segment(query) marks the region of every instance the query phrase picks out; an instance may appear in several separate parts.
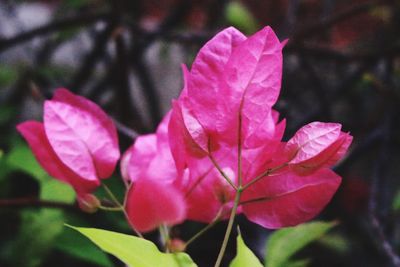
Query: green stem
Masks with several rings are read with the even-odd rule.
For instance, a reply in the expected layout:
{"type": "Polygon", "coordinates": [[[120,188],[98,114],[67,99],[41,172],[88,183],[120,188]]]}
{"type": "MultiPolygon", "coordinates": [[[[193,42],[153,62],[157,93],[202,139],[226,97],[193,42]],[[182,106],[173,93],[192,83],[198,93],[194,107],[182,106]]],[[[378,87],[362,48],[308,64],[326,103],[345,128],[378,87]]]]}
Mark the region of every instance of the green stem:
{"type": "Polygon", "coordinates": [[[109,188],[105,183],[102,183],[104,189],[112,201],[119,207],[123,207],[122,205],[112,192],[109,188]]]}
{"type": "Polygon", "coordinates": [[[197,233],[192,237],[185,243],[185,247],[187,247],[198,238],[210,229],[220,221],[222,213],[222,209],[220,209],[216,216],[211,223],[206,226],[197,233]]]}
{"type": "Polygon", "coordinates": [[[264,172],[259,175],[243,186],[243,190],[245,190],[249,187],[257,182],[263,178],[270,175],[271,174],[287,166],[289,164],[285,163],[281,165],[274,168],[268,169],[264,172]]]}
{"type": "Polygon", "coordinates": [[[215,160],[211,154],[210,152],[208,155],[208,156],[215,167],[226,181],[236,190],[237,190],[237,187],[232,181],[225,173],[215,160]]]}
{"type": "Polygon", "coordinates": [[[116,204],[124,214],[130,225],[137,236],[141,238],[144,238],[142,234],[136,229],[130,221],[129,217],[124,207],[121,203],[115,196],[109,188],[105,183],[102,183],[102,185],[104,189],[109,196],[112,201],[116,204]]]}
{"type": "Polygon", "coordinates": [[[159,226],[159,230],[163,245],[166,253],[169,253],[168,243],[170,239],[169,234],[169,230],[167,225],[163,224],[159,226]]]}
{"type": "Polygon", "coordinates": [[[236,192],[233,208],[232,208],[228,224],[225,234],[224,238],[217,260],[215,264],[215,267],[219,267],[221,264],[223,256],[224,256],[232,229],[237,210],[239,203],[240,198],[242,191],[242,190],[240,187],[236,192]]]}
{"type": "Polygon", "coordinates": [[[211,153],[211,141],[212,140],[208,139],[208,156],[211,161],[216,169],[217,169],[224,179],[237,191],[237,187],[232,181],[226,174],[219,165],[214,158],[211,153]]]}
{"type": "Polygon", "coordinates": [[[116,207],[98,206],[100,207],[97,207],[101,210],[110,211],[122,211],[122,208],[120,206],[116,207]]]}

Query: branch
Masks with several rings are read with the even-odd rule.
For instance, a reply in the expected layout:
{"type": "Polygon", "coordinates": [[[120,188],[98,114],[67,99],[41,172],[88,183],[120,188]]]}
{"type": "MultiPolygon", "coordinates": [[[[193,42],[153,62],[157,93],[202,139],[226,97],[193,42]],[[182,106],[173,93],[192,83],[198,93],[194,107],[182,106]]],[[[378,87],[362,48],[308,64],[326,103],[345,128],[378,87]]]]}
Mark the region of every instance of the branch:
{"type": "Polygon", "coordinates": [[[93,41],[92,45],[92,49],[86,56],[83,63],[77,71],[75,75],[72,79],[72,81],[69,86],[70,89],[76,92],[79,92],[79,90],[90,78],[95,69],[96,64],[101,57],[106,51],[107,43],[113,32],[117,24],[111,19],[110,19],[105,29],[99,33],[97,35],[93,41]]]}
{"type": "Polygon", "coordinates": [[[13,207],[22,208],[48,208],[61,209],[73,211],[79,211],[79,210],[78,206],[74,204],[70,204],[63,202],[52,201],[42,200],[35,198],[19,198],[15,199],[0,199],[0,208],[15,208],[13,207]]]}
{"type": "Polygon", "coordinates": [[[153,128],[156,126],[161,119],[161,107],[156,87],[150,74],[151,74],[143,58],[145,50],[156,40],[161,37],[172,28],[180,23],[187,14],[187,12],[191,7],[191,1],[181,0],[169,14],[158,26],[155,31],[147,32],[139,30],[136,25],[132,25],[132,35],[137,37],[137,38],[129,54],[129,57],[137,74],[140,83],[143,89],[143,92],[149,105],[153,128]]]}
{"type": "Polygon", "coordinates": [[[87,14],[85,15],[81,14],[75,17],[69,18],[62,20],[57,21],[53,21],[48,24],[26,32],[20,34],[10,38],[6,38],[0,39],[0,53],[14,46],[30,40],[35,37],[36,37],[67,29],[81,26],[108,19],[110,15],[109,13],[101,13],[99,14],[87,14]]]}

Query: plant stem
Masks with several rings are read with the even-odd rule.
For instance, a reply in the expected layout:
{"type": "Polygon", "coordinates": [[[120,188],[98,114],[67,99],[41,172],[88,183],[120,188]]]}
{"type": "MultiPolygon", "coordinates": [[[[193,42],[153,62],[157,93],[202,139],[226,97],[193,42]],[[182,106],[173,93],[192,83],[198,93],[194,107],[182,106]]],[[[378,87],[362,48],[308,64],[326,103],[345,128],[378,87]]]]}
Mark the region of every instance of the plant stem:
{"type": "Polygon", "coordinates": [[[167,225],[163,224],[159,226],[159,230],[161,238],[165,251],[165,252],[169,253],[168,243],[170,238],[169,235],[169,230],[167,225]]]}
{"type": "Polygon", "coordinates": [[[224,256],[232,229],[234,221],[236,214],[237,209],[239,204],[240,197],[242,192],[242,190],[240,187],[236,192],[233,208],[232,208],[228,224],[227,229],[225,233],[224,239],[219,253],[218,256],[217,260],[215,264],[215,267],[219,267],[221,264],[223,256],[224,256]]]}
{"type": "Polygon", "coordinates": [[[111,199],[120,209],[124,214],[131,227],[137,236],[141,238],[144,238],[142,234],[136,229],[130,221],[129,217],[123,205],[118,200],[109,188],[105,183],[102,183],[102,185],[104,189],[111,199]]]}
{"type": "Polygon", "coordinates": [[[185,243],[185,247],[187,247],[188,246],[203,234],[206,232],[216,224],[219,222],[222,216],[222,209],[220,209],[216,216],[211,223],[206,226],[197,233],[192,237],[185,243]]]}
{"type": "Polygon", "coordinates": [[[208,155],[208,156],[215,167],[226,181],[236,190],[237,190],[237,187],[232,181],[225,173],[218,164],[215,160],[211,154],[210,152],[208,155]]]}
{"type": "Polygon", "coordinates": [[[237,191],[237,187],[232,181],[226,174],[219,165],[214,158],[211,153],[211,141],[212,140],[208,139],[208,156],[211,161],[216,169],[217,169],[224,179],[237,191]]]}
{"type": "Polygon", "coordinates": [[[285,163],[283,164],[278,166],[274,168],[268,169],[261,174],[259,175],[243,186],[243,190],[247,190],[246,189],[260,180],[265,177],[268,176],[274,172],[275,172],[287,166],[287,163],[285,163]]]}
{"type": "Polygon", "coordinates": [[[112,207],[102,206],[97,207],[101,210],[110,211],[122,211],[123,209],[123,208],[119,206],[117,207],[112,207]]]}

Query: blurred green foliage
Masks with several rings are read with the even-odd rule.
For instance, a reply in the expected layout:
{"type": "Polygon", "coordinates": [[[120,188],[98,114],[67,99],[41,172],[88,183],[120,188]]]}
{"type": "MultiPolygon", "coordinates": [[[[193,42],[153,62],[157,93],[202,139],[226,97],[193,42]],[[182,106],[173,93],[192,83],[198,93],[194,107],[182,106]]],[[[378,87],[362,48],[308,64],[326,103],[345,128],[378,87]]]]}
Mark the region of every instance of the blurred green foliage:
{"type": "Polygon", "coordinates": [[[325,234],[337,224],[336,222],[320,222],[316,221],[314,222],[306,223],[293,227],[285,228],[274,232],[269,238],[266,248],[266,267],[281,267],[294,266],[298,267],[307,265],[309,261],[307,260],[296,261],[292,262],[291,259],[296,253],[312,242],[315,241],[325,234]]]}

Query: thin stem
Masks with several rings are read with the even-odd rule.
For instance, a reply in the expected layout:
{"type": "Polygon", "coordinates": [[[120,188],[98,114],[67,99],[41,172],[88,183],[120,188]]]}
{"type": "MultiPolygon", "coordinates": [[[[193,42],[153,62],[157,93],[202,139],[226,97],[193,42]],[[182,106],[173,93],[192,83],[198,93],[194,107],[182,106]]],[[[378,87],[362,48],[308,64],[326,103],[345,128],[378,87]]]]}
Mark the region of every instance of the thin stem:
{"type": "Polygon", "coordinates": [[[118,207],[122,207],[123,209],[123,205],[121,203],[115,196],[106,184],[102,183],[102,185],[104,189],[110,198],[118,207]]]}
{"type": "Polygon", "coordinates": [[[274,168],[268,169],[253,179],[245,185],[243,186],[243,190],[245,190],[249,187],[257,182],[263,178],[270,175],[271,174],[287,166],[287,163],[285,163],[281,165],[274,168]]]}
{"type": "Polygon", "coordinates": [[[234,201],[234,205],[231,211],[231,212],[227,228],[221,248],[216,262],[215,265],[215,267],[219,267],[221,264],[223,256],[224,256],[232,229],[236,213],[239,203],[240,198],[242,191],[242,189],[238,189],[236,192],[235,200],[234,201]]]}
{"type": "Polygon", "coordinates": [[[137,236],[141,238],[144,238],[142,234],[136,229],[130,221],[129,217],[124,207],[121,203],[115,196],[109,188],[105,183],[102,183],[102,185],[104,189],[111,199],[121,210],[124,214],[130,225],[137,236]]]}
{"type": "Polygon", "coordinates": [[[210,229],[220,221],[222,213],[222,209],[220,209],[216,216],[211,223],[206,226],[197,233],[192,237],[185,243],[185,248],[187,247],[198,238],[210,229]]]}
{"type": "Polygon", "coordinates": [[[221,168],[215,160],[211,154],[212,153],[208,153],[208,156],[215,167],[226,181],[236,190],[237,190],[237,187],[232,181],[221,168]]]}
{"type": "Polygon", "coordinates": [[[121,211],[123,210],[122,207],[118,206],[119,207],[112,207],[102,206],[97,207],[101,210],[110,211],[121,211]]]}
{"type": "Polygon", "coordinates": [[[170,252],[168,247],[168,243],[170,239],[169,234],[169,230],[167,225],[165,224],[163,224],[159,226],[159,231],[161,238],[165,251],[165,252],[169,253],[170,252]]]}

